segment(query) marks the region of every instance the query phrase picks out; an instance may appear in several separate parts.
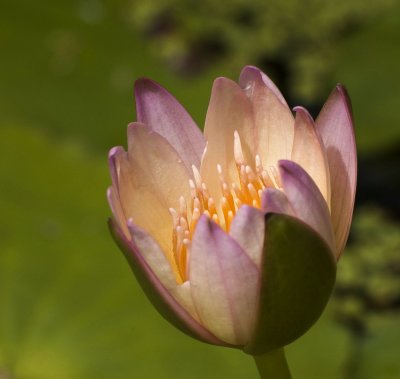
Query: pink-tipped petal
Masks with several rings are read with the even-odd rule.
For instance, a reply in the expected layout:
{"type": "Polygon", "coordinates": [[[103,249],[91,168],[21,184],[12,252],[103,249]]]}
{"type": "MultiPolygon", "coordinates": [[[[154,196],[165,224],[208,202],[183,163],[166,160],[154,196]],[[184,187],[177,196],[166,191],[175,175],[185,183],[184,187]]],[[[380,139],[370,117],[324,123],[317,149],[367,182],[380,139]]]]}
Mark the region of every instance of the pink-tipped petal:
{"type": "Polygon", "coordinates": [[[173,325],[185,333],[192,337],[211,344],[222,345],[227,345],[225,343],[214,336],[194,319],[174,298],[163,285],[143,258],[144,251],[142,254],[133,243],[127,239],[115,223],[110,218],[109,225],[110,231],[114,239],[124,254],[141,287],[150,301],[162,316],[173,325]]]}
{"type": "Polygon", "coordinates": [[[126,224],[127,221],[120,201],[119,190],[119,180],[120,168],[119,161],[121,156],[125,155],[125,151],[121,146],[117,146],[110,150],[108,158],[110,173],[112,181],[112,186],[108,188],[107,194],[107,198],[110,206],[113,213],[114,218],[125,235],[127,237],[129,237],[129,233],[126,224]]]}
{"type": "Polygon", "coordinates": [[[245,205],[239,208],[239,209],[232,222],[229,233],[231,236],[247,254],[258,267],[260,266],[265,233],[264,213],[258,209],[245,205]]]}
{"type": "Polygon", "coordinates": [[[353,212],[356,186],[357,166],[357,159],[353,121],[350,102],[344,87],[339,84],[331,94],[320,113],[316,121],[317,129],[322,139],[327,153],[331,183],[331,214],[339,256],[342,252],[346,243],[348,236],[353,212]]]}
{"type": "Polygon", "coordinates": [[[312,179],[304,169],[294,162],[290,161],[280,160],[279,165],[280,173],[284,191],[291,205],[296,217],[303,221],[316,231],[327,243],[330,247],[334,255],[338,249],[336,249],[333,231],[328,207],[320,191],[312,179]]]}
{"type": "Polygon", "coordinates": [[[278,88],[272,80],[263,72],[255,66],[247,65],[242,70],[240,74],[239,83],[245,89],[247,85],[252,82],[256,79],[257,80],[260,78],[263,82],[275,95],[283,105],[287,106],[287,103],[284,97],[278,88]]]}
{"type": "Polygon", "coordinates": [[[260,155],[264,167],[277,166],[278,159],[290,159],[293,144],[294,132],[294,118],[283,97],[277,88],[267,76],[255,67],[247,66],[242,70],[239,81],[240,84],[246,93],[252,104],[256,133],[255,137],[256,141],[255,152],[260,155]]]}
{"type": "Polygon", "coordinates": [[[130,239],[130,234],[128,229],[127,226],[127,221],[124,214],[120,201],[118,193],[113,186],[110,186],[107,191],[107,196],[108,202],[112,211],[114,219],[119,228],[121,229],[124,234],[126,238],[130,239]]]}
{"type": "Polygon", "coordinates": [[[120,168],[118,164],[118,156],[125,153],[125,152],[122,146],[117,146],[112,148],[109,152],[108,159],[111,178],[113,187],[118,191],[118,180],[120,168]]]}
{"type": "Polygon", "coordinates": [[[128,225],[132,240],[133,243],[141,253],[141,255],[156,276],[167,290],[183,308],[185,308],[193,318],[199,321],[196,313],[191,295],[189,282],[178,284],[176,276],[178,269],[172,270],[171,264],[167,259],[164,253],[158,244],[152,237],[129,220],[128,225]]]}
{"type": "Polygon", "coordinates": [[[154,131],[161,135],[172,145],[179,155],[187,168],[190,172],[192,164],[199,167],[202,154],[205,147],[205,142],[201,132],[189,114],[177,100],[165,89],[157,83],[149,79],[138,79],[135,84],[135,92],[137,116],[138,121],[148,125],[154,131]]]}
{"type": "Polygon", "coordinates": [[[219,163],[228,183],[234,182],[238,182],[237,170],[234,158],[234,132],[237,131],[240,138],[245,160],[252,163],[251,152],[254,148],[254,131],[251,105],[248,99],[238,84],[231,80],[226,78],[217,78],[214,82],[210,101],[205,122],[204,135],[207,142],[207,148],[202,161],[201,170],[201,175],[206,182],[212,195],[219,198],[220,190],[220,186],[219,175],[216,167],[219,163]]]}
{"type": "Polygon", "coordinates": [[[284,192],[280,190],[273,188],[268,188],[263,191],[262,198],[262,210],[266,213],[270,213],[283,214],[287,215],[292,216],[294,215],[294,211],[291,205],[284,192]]]}
{"type": "Polygon", "coordinates": [[[292,160],[300,165],[314,180],[329,206],[330,206],[330,183],[329,168],[326,153],[322,142],[316,131],[314,122],[307,110],[301,107],[297,107],[293,109],[296,111],[294,140],[292,154],[292,160]]]}
{"type": "Polygon", "coordinates": [[[150,233],[167,253],[171,251],[172,243],[171,239],[172,223],[168,208],[177,208],[180,196],[189,199],[188,173],[179,156],[169,143],[161,136],[140,123],[133,123],[128,126],[128,152],[120,156],[119,163],[120,170],[119,181],[119,194],[126,219],[132,218],[139,227],[150,233]]]}
{"type": "Polygon", "coordinates": [[[258,295],[258,270],[255,264],[235,241],[217,225],[206,217],[202,216],[199,221],[193,238],[190,259],[190,278],[192,294],[196,309],[202,324],[221,340],[234,345],[241,346],[249,340],[255,320],[258,295]]]}

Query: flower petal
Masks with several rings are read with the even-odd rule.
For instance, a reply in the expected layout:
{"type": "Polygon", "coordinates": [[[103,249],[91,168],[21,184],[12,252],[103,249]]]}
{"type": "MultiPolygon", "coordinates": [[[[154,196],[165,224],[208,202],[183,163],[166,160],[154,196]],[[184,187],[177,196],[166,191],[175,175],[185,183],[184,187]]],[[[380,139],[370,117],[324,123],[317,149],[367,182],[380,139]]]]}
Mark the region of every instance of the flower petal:
{"type": "Polygon", "coordinates": [[[127,221],[121,205],[120,199],[118,191],[119,173],[120,169],[117,157],[122,154],[125,154],[125,152],[121,146],[117,146],[110,150],[108,159],[109,163],[110,172],[112,181],[112,186],[108,188],[107,194],[107,198],[115,219],[119,227],[123,232],[128,239],[129,237],[129,233],[126,224],[127,221]]]}
{"type": "Polygon", "coordinates": [[[162,284],[143,258],[142,254],[140,254],[135,246],[123,234],[114,221],[110,219],[109,226],[112,236],[124,254],[141,287],[152,304],[165,319],[182,331],[192,337],[205,342],[218,345],[227,345],[208,331],[193,318],[171,295],[162,284]]]}
{"type": "Polygon", "coordinates": [[[263,246],[264,242],[265,225],[264,220],[264,213],[258,209],[243,204],[239,209],[232,222],[229,233],[234,240],[238,243],[243,250],[251,259],[256,265],[258,267],[260,266],[263,246]]]}
{"type": "Polygon", "coordinates": [[[213,196],[218,198],[220,193],[220,186],[219,175],[216,167],[219,163],[228,183],[234,182],[238,183],[238,178],[236,164],[234,158],[234,132],[237,131],[240,137],[244,155],[247,162],[251,162],[251,152],[254,146],[254,133],[251,104],[242,89],[232,80],[225,78],[217,78],[214,82],[212,92],[205,123],[204,133],[207,143],[207,147],[203,159],[201,167],[201,174],[213,196]]]}
{"type": "Polygon", "coordinates": [[[328,207],[318,188],[312,179],[303,168],[294,162],[281,160],[279,164],[280,173],[284,191],[291,205],[296,217],[303,221],[316,231],[326,242],[331,249],[334,255],[336,251],[334,236],[328,207]]]}
{"type": "Polygon", "coordinates": [[[165,89],[157,83],[149,79],[138,79],[135,84],[135,93],[137,117],[138,121],[148,125],[151,129],[165,138],[174,148],[183,161],[188,170],[191,171],[192,163],[199,168],[201,159],[205,146],[205,141],[201,132],[189,114],[177,100],[165,89]]]}
{"type": "Polygon", "coordinates": [[[321,314],[328,300],[334,285],[336,270],[336,263],[326,243],[307,225],[295,218],[286,215],[268,214],[265,221],[266,225],[264,249],[261,272],[261,281],[258,314],[253,335],[251,341],[245,346],[244,351],[250,354],[256,355],[277,349],[293,341],[304,333],[314,324],[321,314]]]}
{"type": "Polygon", "coordinates": [[[251,66],[247,66],[241,71],[239,82],[246,92],[252,104],[256,133],[255,138],[257,142],[255,149],[256,154],[259,154],[265,167],[276,166],[279,159],[290,159],[293,144],[294,132],[294,119],[291,111],[288,107],[282,95],[277,88],[269,78],[257,68],[251,66]]]}
{"type": "Polygon", "coordinates": [[[132,242],[155,275],[160,281],[165,288],[175,299],[181,306],[186,309],[193,318],[199,321],[196,312],[191,295],[189,282],[178,284],[177,282],[175,273],[179,272],[175,266],[175,272],[172,268],[171,264],[167,259],[164,252],[152,237],[129,220],[128,223],[128,227],[131,234],[132,242]]]}
{"type": "Polygon", "coordinates": [[[220,339],[228,343],[241,346],[247,342],[250,336],[254,323],[258,293],[258,269],[253,262],[236,242],[216,224],[203,215],[198,222],[192,243],[190,258],[190,273],[189,277],[191,284],[192,294],[196,309],[202,324],[220,339]]]}
{"type": "Polygon", "coordinates": [[[273,213],[284,214],[294,216],[294,211],[291,205],[284,192],[280,190],[273,188],[268,188],[263,191],[262,198],[262,204],[261,209],[266,213],[273,213]]]}
{"type": "Polygon", "coordinates": [[[132,218],[136,224],[154,237],[161,246],[164,251],[169,252],[172,248],[172,222],[168,209],[172,207],[177,208],[179,201],[179,197],[184,196],[186,200],[190,198],[188,182],[189,177],[186,169],[175,150],[162,136],[148,129],[145,125],[138,123],[133,123],[128,126],[128,153],[117,155],[119,167],[119,194],[126,219],[132,218]]]}
{"type": "Polygon", "coordinates": [[[357,166],[357,161],[355,139],[350,101],[343,86],[338,85],[331,94],[320,113],[316,121],[317,130],[321,137],[327,153],[330,174],[332,195],[331,202],[331,214],[339,256],[342,252],[346,243],[348,236],[353,212],[356,186],[357,166]]]}
{"type": "Polygon", "coordinates": [[[110,186],[107,191],[107,196],[108,202],[112,211],[114,219],[119,228],[121,229],[124,234],[126,238],[130,239],[130,234],[127,227],[127,221],[123,212],[118,193],[113,186],[110,186]]]}
{"type": "Polygon", "coordinates": [[[330,204],[330,183],[329,168],[326,153],[322,142],[315,129],[314,121],[306,109],[299,107],[293,108],[296,111],[294,140],[291,160],[299,164],[313,179],[326,201],[329,208],[330,204]]]}
{"type": "Polygon", "coordinates": [[[116,146],[111,149],[109,153],[108,158],[110,173],[112,181],[112,184],[117,191],[118,191],[118,181],[120,166],[119,168],[117,157],[121,154],[125,153],[125,152],[122,146],[116,146]]]}

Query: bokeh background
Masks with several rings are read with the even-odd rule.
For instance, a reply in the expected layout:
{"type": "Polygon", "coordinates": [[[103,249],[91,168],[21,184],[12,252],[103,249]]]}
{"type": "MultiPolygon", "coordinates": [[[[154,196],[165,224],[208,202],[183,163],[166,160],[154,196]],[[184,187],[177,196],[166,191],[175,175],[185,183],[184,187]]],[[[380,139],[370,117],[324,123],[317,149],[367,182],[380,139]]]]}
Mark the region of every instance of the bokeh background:
{"type": "Polygon", "coordinates": [[[123,257],[109,236],[105,221],[110,214],[104,193],[110,182],[106,159],[109,147],[125,143],[126,124],[136,118],[132,90],[134,80],[143,76],[151,77],[169,89],[185,105],[199,125],[203,125],[213,78],[221,76],[237,77],[243,64],[254,64],[265,70],[279,86],[291,105],[305,104],[315,116],[334,85],[339,81],[346,85],[353,101],[359,156],[359,182],[355,215],[349,244],[339,265],[337,286],[326,312],[310,332],[286,349],[294,378],[338,379],[400,378],[400,63],[400,3],[395,0],[337,0],[333,2],[318,0],[202,0],[55,0],[0,0],[0,266],[0,379],[18,379],[243,378],[258,378],[252,359],[240,352],[201,344],[178,332],[159,316],[144,297],[123,257]]]}

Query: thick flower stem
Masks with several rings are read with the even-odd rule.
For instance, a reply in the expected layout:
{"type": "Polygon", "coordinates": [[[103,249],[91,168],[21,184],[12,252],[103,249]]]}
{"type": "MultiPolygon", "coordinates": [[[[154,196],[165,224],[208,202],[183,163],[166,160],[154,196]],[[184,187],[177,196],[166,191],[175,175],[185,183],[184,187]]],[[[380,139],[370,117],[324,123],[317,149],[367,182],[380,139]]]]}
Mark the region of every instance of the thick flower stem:
{"type": "Polygon", "coordinates": [[[283,347],[282,349],[275,350],[267,353],[263,355],[255,355],[254,357],[256,365],[260,375],[260,379],[292,379],[286,359],[283,347]]]}

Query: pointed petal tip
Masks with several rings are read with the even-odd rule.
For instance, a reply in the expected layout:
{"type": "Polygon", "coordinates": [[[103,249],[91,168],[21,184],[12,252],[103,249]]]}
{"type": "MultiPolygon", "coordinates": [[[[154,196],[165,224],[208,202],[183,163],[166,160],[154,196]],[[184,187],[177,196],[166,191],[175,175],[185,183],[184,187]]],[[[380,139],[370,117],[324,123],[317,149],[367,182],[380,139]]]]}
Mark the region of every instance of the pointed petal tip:
{"type": "Polygon", "coordinates": [[[347,89],[344,84],[338,83],[333,90],[330,97],[329,97],[330,99],[332,95],[336,93],[341,99],[345,108],[349,118],[352,124],[354,125],[354,119],[352,103],[347,89]]]}
{"type": "Polygon", "coordinates": [[[222,89],[226,87],[233,86],[237,86],[237,83],[230,79],[226,77],[221,77],[223,76],[219,77],[218,77],[214,80],[212,88],[214,90],[218,90],[222,88],[222,89]]]}
{"type": "Polygon", "coordinates": [[[259,77],[261,80],[262,78],[262,71],[258,68],[255,66],[251,65],[247,65],[242,68],[242,69],[239,76],[239,82],[244,79],[248,77],[259,77]]]}
{"type": "Polygon", "coordinates": [[[134,88],[135,96],[137,95],[141,96],[141,91],[148,90],[152,91],[157,90],[163,88],[160,84],[153,80],[149,78],[145,77],[142,77],[137,79],[134,83],[134,88]]]}
{"type": "Polygon", "coordinates": [[[111,148],[108,154],[108,159],[110,160],[114,159],[115,156],[122,152],[124,152],[124,148],[121,146],[116,146],[112,148],[111,148]]]}
{"type": "Polygon", "coordinates": [[[298,165],[294,162],[290,160],[284,159],[282,159],[278,161],[278,167],[279,169],[289,173],[293,173],[297,171],[297,169],[298,165]]]}
{"type": "Polygon", "coordinates": [[[274,93],[281,103],[287,106],[287,103],[284,97],[272,79],[260,69],[256,67],[251,65],[246,65],[242,70],[239,77],[239,83],[242,88],[245,89],[251,81],[261,82],[265,86],[274,93]]]}
{"type": "Polygon", "coordinates": [[[291,109],[294,111],[294,112],[306,115],[310,115],[309,111],[304,107],[302,106],[296,106],[291,109]]]}
{"type": "Polygon", "coordinates": [[[206,215],[204,214],[202,215],[201,215],[197,223],[195,233],[196,235],[196,232],[203,233],[212,234],[218,227],[218,225],[206,215]]]}
{"type": "Polygon", "coordinates": [[[293,216],[294,212],[285,194],[280,190],[273,188],[268,188],[263,192],[261,201],[262,203],[262,208],[261,208],[264,212],[266,216],[273,214],[284,214],[293,216]]]}
{"type": "Polygon", "coordinates": [[[186,167],[190,170],[190,163],[200,164],[200,159],[204,149],[205,142],[202,133],[190,115],[180,102],[165,88],[157,82],[147,78],[141,78],[136,81],[134,87],[137,121],[146,124],[149,129],[156,132],[164,138],[176,151],[183,161],[186,167]]]}
{"type": "Polygon", "coordinates": [[[301,106],[295,106],[293,109],[293,110],[296,114],[296,118],[299,117],[305,119],[306,121],[310,121],[313,123],[314,123],[314,119],[313,118],[307,109],[301,106]]]}

